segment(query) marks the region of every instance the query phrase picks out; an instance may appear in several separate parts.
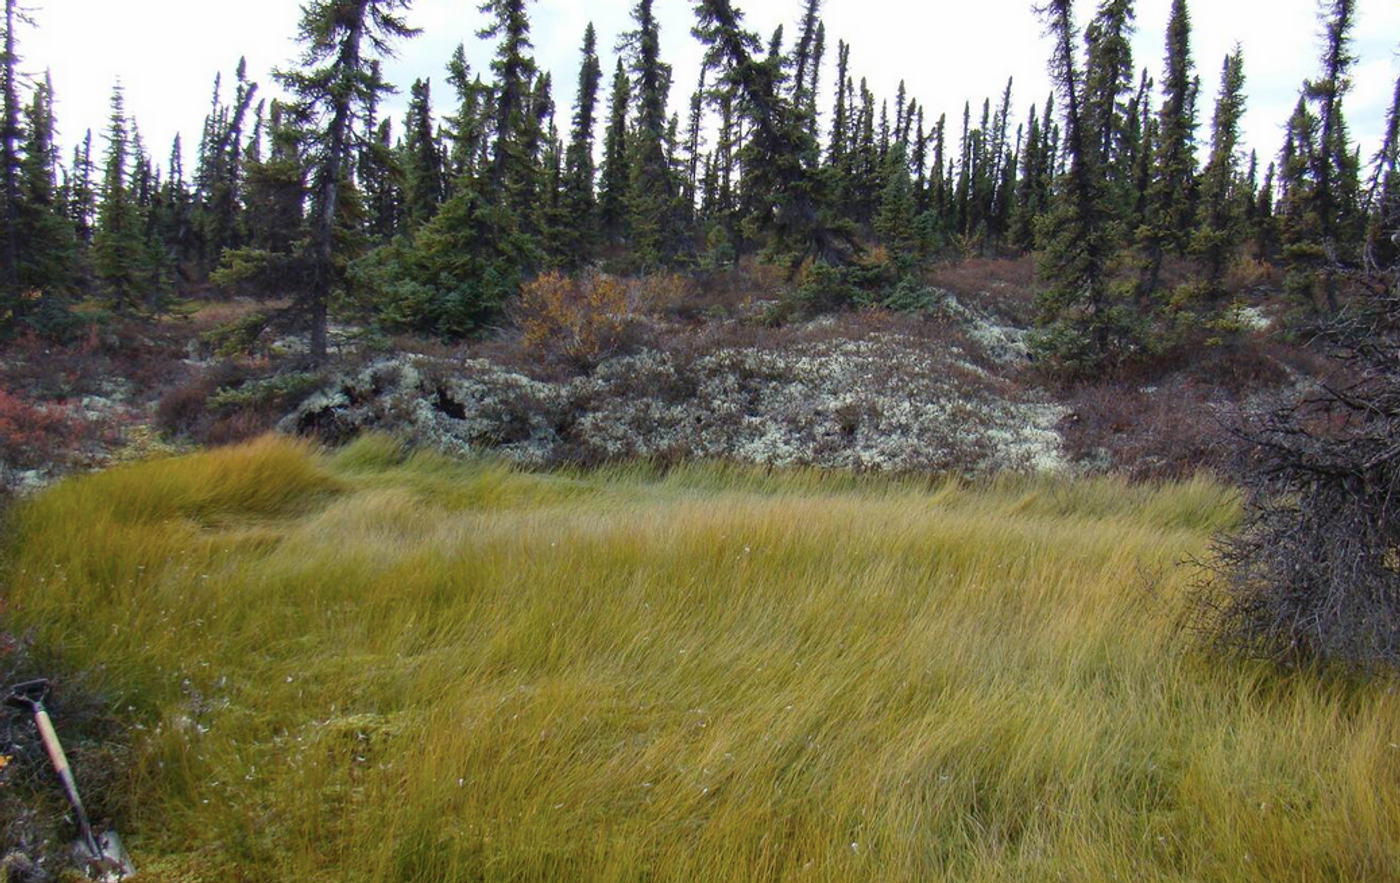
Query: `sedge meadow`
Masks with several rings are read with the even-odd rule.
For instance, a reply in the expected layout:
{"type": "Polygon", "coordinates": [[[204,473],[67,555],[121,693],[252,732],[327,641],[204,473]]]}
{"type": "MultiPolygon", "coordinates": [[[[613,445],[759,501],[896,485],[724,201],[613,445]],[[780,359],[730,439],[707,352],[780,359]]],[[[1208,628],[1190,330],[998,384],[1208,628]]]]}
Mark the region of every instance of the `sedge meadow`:
{"type": "Polygon", "coordinates": [[[1383,879],[1400,873],[1400,704],[1389,681],[1352,682],[1231,663],[1200,652],[1180,629],[1194,570],[1177,566],[1239,517],[1237,493],[1208,479],[1149,487],[1112,479],[995,479],[977,484],[709,465],[532,472],[485,459],[457,463],[370,436],[334,453],[278,437],[68,480],[18,508],[5,560],[10,616],[129,712],[130,746],[113,802],[146,881],[963,880],[1297,881],[1383,879]]]}
{"type": "Polygon", "coordinates": [[[958,5],[797,0],[476,0],[5,1],[0,16],[0,883],[1392,883],[1400,880],[1400,63],[1397,0],[1008,0],[958,5]]]}

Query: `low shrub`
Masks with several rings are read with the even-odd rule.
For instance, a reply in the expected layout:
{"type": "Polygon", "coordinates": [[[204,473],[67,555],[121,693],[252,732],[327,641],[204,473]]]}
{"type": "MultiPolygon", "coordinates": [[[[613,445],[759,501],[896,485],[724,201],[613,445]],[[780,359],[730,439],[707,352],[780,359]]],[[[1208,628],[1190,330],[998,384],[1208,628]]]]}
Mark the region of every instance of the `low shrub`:
{"type": "Polygon", "coordinates": [[[84,335],[67,342],[56,342],[30,335],[0,345],[0,387],[37,403],[58,403],[89,396],[141,399],[182,382],[192,370],[182,361],[187,355],[185,329],[174,323],[151,324],[133,321],[105,326],[87,324],[84,335]]]}
{"type": "Polygon", "coordinates": [[[752,312],[755,302],[774,300],[787,284],[786,272],[781,268],[749,258],[734,266],[727,264],[704,270],[687,279],[689,288],[685,300],[674,307],[669,314],[679,318],[694,320],[706,320],[743,315],[752,312]]]}
{"type": "Polygon", "coordinates": [[[946,295],[942,292],[924,285],[912,276],[905,276],[883,295],[878,305],[888,309],[900,312],[928,312],[936,309],[946,300],[946,295]]]}
{"type": "Polygon", "coordinates": [[[574,279],[555,271],[540,275],[525,285],[514,309],[514,317],[522,330],[522,345],[526,350],[547,361],[581,370],[588,370],[623,349],[643,312],[650,292],[665,289],[661,283],[650,289],[645,285],[630,285],[619,277],[590,272],[574,279]]]}
{"type": "Polygon", "coordinates": [[[244,314],[224,323],[218,325],[201,336],[202,341],[218,356],[228,358],[251,355],[256,351],[260,339],[268,329],[272,316],[265,312],[259,311],[244,314]]]}
{"type": "Polygon", "coordinates": [[[83,460],[92,444],[109,440],[117,434],[118,426],[102,415],[89,415],[81,409],[62,404],[33,402],[22,396],[0,389],[0,466],[22,469],[62,468],[83,460]]]}
{"type": "Polygon", "coordinates": [[[1226,291],[1246,292],[1251,291],[1276,291],[1282,287],[1282,274],[1273,264],[1264,262],[1252,257],[1241,257],[1228,271],[1225,282],[1226,291]]]}
{"type": "Polygon", "coordinates": [[[209,399],[220,389],[243,382],[248,376],[247,371],[230,362],[219,362],[202,373],[171,389],[162,396],[156,406],[154,414],[157,427],[171,436],[198,439],[202,438],[211,421],[208,405],[209,399]]]}
{"type": "Polygon", "coordinates": [[[1181,380],[1164,387],[1140,387],[1124,381],[1084,385],[1076,389],[1068,402],[1071,412],[1062,425],[1066,446],[1072,458],[1139,479],[1183,478],[1207,468],[1223,469],[1235,450],[1220,422],[1221,406],[1210,400],[1209,389],[1181,380]]]}
{"type": "Polygon", "coordinates": [[[26,468],[42,465],[54,450],[72,447],[78,440],[78,429],[61,409],[51,406],[36,406],[7,391],[0,389],[0,459],[10,465],[26,468]]]}
{"type": "Polygon", "coordinates": [[[884,248],[876,248],[865,254],[859,262],[843,267],[834,267],[824,263],[810,263],[802,269],[797,286],[788,299],[792,311],[810,315],[818,315],[852,308],[875,307],[901,312],[929,312],[938,308],[945,300],[944,292],[924,283],[919,276],[917,262],[905,255],[891,256],[884,248]]]}
{"type": "Polygon", "coordinates": [[[481,332],[519,292],[522,268],[539,264],[541,257],[532,238],[521,233],[518,217],[511,210],[482,197],[475,188],[465,188],[443,205],[435,219],[419,228],[411,238],[404,237],[373,251],[349,265],[349,299],[372,314],[376,324],[389,333],[410,332],[458,341],[481,332]]]}
{"type": "Polygon", "coordinates": [[[208,446],[217,447],[239,444],[255,439],[274,430],[283,414],[261,410],[238,410],[217,416],[212,420],[201,441],[208,446]]]}
{"type": "Polygon", "coordinates": [[[869,255],[860,263],[842,267],[835,267],[819,262],[808,265],[801,274],[798,285],[791,297],[802,312],[813,315],[879,303],[900,279],[899,271],[881,251],[869,255]]]}
{"type": "Polygon", "coordinates": [[[293,372],[256,378],[248,369],[230,362],[222,362],[190,381],[172,389],[162,397],[155,410],[156,425],[170,436],[188,438],[203,444],[224,445],[248,440],[270,431],[285,414],[294,409],[322,384],[322,378],[315,373],[293,372]]]}
{"type": "Polygon", "coordinates": [[[1038,310],[1034,259],[1029,257],[1014,259],[974,258],[960,261],[935,264],[925,271],[924,278],[933,287],[953,292],[960,301],[1011,320],[1026,327],[1034,321],[1038,310]]]}
{"type": "Polygon", "coordinates": [[[323,380],[318,374],[307,372],[291,372],[241,384],[236,386],[220,388],[208,398],[208,406],[213,412],[224,413],[245,410],[283,409],[293,407],[321,385],[323,380]]]}
{"type": "Polygon", "coordinates": [[[634,283],[637,289],[635,297],[637,309],[647,314],[673,315],[686,308],[696,297],[699,287],[691,277],[685,274],[672,272],[650,274],[639,278],[634,283]]]}

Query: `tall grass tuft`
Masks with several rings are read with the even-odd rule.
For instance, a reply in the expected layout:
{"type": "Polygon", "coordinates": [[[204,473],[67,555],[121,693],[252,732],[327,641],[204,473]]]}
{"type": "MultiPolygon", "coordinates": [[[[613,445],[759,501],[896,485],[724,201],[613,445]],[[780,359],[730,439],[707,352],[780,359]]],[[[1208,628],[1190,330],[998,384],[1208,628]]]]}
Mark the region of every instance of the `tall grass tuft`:
{"type": "Polygon", "coordinates": [[[1239,517],[1236,494],[1207,480],[1164,486],[1014,479],[978,484],[750,470],[714,465],[535,475],[490,461],[448,462],[371,438],[333,455],[268,438],[253,445],[74,479],[21,507],[6,562],[13,615],[138,710],[130,839],[148,880],[449,881],[511,880],[1230,881],[1391,880],[1400,874],[1400,705],[1387,684],[1344,683],[1213,662],[1175,641],[1190,575],[1173,567],[1239,517]]]}

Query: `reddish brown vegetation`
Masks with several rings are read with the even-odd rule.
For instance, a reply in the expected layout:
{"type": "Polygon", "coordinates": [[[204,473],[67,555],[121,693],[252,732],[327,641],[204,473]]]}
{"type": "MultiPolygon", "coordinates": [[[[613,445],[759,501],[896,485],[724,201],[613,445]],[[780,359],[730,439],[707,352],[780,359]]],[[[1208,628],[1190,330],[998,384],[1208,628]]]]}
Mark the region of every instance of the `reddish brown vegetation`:
{"type": "Polygon", "coordinates": [[[1130,372],[1097,382],[1080,384],[1061,391],[1071,412],[1062,427],[1070,457],[1104,466],[1140,479],[1182,478],[1204,469],[1226,473],[1233,469],[1246,446],[1232,431],[1247,410],[1265,405],[1297,383],[1315,382],[1331,376],[1338,368],[1311,350],[1286,346],[1257,333],[1213,347],[1198,346],[1192,355],[1182,349],[1130,372]]]}
{"type": "Polygon", "coordinates": [[[80,422],[73,419],[59,407],[34,405],[5,390],[0,390],[0,461],[21,468],[35,468],[78,447],[84,428],[80,422]]]}
{"type": "Polygon", "coordinates": [[[955,263],[937,265],[928,270],[924,277],[930,285],[951,292],[966,304],[1024,325],[1030,325],[1035,319],[1037,294],[1034,259],[1029,256],[1013,259],[974,258],[955,263]]]}

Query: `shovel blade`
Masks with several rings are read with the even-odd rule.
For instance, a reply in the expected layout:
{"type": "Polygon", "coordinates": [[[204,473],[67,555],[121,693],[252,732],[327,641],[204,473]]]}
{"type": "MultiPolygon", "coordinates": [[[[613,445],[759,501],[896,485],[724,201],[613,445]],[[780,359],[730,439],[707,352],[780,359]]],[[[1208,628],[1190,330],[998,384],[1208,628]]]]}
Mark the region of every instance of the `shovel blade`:
{"type": "Polygon", "coordinates": [[[89,847],[82,841],[75,843],[73,849],[80,862],[87,877],[99,883],[117,883],[135,874],[136,870],[116,831],[108,831],[96,837],[101,855],[94,855],[89,847]]]}

